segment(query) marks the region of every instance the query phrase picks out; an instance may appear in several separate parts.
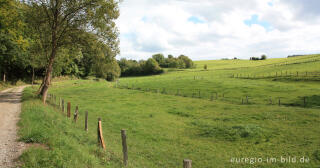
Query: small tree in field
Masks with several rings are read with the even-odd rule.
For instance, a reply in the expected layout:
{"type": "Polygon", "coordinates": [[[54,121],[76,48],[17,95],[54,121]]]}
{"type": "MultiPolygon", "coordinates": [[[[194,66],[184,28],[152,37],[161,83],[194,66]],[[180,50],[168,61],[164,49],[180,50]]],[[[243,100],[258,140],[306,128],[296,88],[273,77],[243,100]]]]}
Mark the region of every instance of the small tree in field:
{"type": "Polygon", "coordinates": [[[261,58],[261,60],[266,60],[267,58],[267,56],[266,55],[262,55],[261,58]]]}
{"type": "Polygon", "coordinates": [[[204,65],[204,70],[207,70],[207,64],[204,65]]]}

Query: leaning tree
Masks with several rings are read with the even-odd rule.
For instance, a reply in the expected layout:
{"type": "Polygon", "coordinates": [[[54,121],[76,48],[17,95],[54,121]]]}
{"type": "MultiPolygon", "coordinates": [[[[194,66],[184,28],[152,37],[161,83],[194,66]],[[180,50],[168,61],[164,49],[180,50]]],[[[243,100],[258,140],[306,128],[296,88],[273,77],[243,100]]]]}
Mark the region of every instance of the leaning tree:
{"type": "Polygon", "coordinates": [[[93,38],[88,38],[88,34],[96,36],[94,39],[103,44],[105,57],[114,58],[119,52],[119,40],[118,36],[119,34],[116,26],[115,21],[119,16],[119,1],[115,0],[29,0],[27,2],[33,15],[32,15],[34,22],[32,23],[35,27],[40,28],[41,34],[44,38],[39,41],[43,41],[43,46],[49,47],[45,75],[39,89],[39,94],[42,95],[42,100],[45,104],[49,86],[51,82],[53,67],[56,59],[55,59],[61,48],[77,48],[81,50],[80,47],[85,41],[93,38]]]}

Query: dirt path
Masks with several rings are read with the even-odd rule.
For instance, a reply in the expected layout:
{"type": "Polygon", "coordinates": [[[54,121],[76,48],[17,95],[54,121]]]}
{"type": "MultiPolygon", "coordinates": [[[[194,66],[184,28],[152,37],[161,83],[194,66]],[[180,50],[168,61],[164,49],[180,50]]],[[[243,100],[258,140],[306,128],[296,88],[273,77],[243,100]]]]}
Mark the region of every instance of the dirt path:
{"type": "Polygon", "coordinates": [[[16,159],[20,156],[23,150],[27,146],[21,142],[17,142],[18,137],[17,134],[18,126],[17,128],[17,123],[19,120],[19,115],[21,111],[21,100],[22,92],[25,86],[21,86],[15,88],[7,89],[1,92],[0,93],[0,168],[9,167],[16,167],[17,165],[16,159]]]}

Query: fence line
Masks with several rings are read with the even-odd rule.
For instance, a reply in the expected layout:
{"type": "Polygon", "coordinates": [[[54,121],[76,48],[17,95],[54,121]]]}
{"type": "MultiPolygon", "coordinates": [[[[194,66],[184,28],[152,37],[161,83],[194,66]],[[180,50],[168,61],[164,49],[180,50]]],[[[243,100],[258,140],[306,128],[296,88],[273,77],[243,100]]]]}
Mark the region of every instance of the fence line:
{"type": "MultiPolygon", "coordinates": [[[[126,167],[128,164],[128,154],[127,139],[126,130],[121,128],[122,151],[123,153],[123,165],[126,167]]],[[[58,105],[56,101],[56,96],[52,94],[48,94],[48,97],[47,102],[59,111],[61,110],[63,113],[64,115],[64,98],[63,100],[60,96],[59,99],[58,105]]],[[[103,136],[102,126],[102,122],[101,118],[98,118],[97,134],[98,144],[102,149],[106,150],[106,147],[105,142],[103,136]]],[[[191,163],[192,161],[188,159],[184,159],[183,162],[183,168],[191,168],[191,163]]],[[[85,123],[84,121],[85,129],[84,129],[87,133],[88,129],[88,111],[86,111],[85,114],[85,123]]],[[[74,118],[75,124],[79,115],[79,109],[77,105],[75,108],[74,118]]],[[[67,114],[67,118],[71,118],[68,116],[70,114],[71,108],[71,102],[67,102],[67,114]]]]}
{"type": "MultiPolygon", "coordinates": [[[[190,90],[186,89],[168,89],[164,87],[162,88],[150,88],[134,87],[134,84],[130,87],[128,83],[123,85],[122,85],[118,83],[113,87],[120,89],[124,89],[135,90],[145,92],[149,92],[153,93],[170,95],[184,97],[203,99],[210,101],[214,101],[220,99],[220,100],[232,103],[241,104],[256,104],[273,105],[272,101],[272,97],[263,99],[256,99],[247,95],[243,97],[240,97],[240,99],[236,97],[229,97],[227,93],[221,92],[223,93],[218,93],[217,91],[213,91],[200,89],[194,89],[190,90]]],[[[295,105],[296,106],[307,107],[307,103],[305,95],[301,100],[298,99],[295,105]]],[[[292,102],[288,102],[286,103],[282,103],[282,105],[288,105],[292,104],[292,102]]],[[[274,97],[274,99],[279,99],[280,97],[274,97]]],[[[281,99],[286,99],[282,96],[281,99]]]]}
{"type": "Polygon", "coordinates": [[[308,76],[311,79],[315,77],[320,77],[320,72],[314,71],[315,72],[306,71],[300,72],[302,71],[281,71],[279,72],[268,73],[256,74],[246,74],[241,73],[233,74],[232,73],[231,78],[251,79],[258,79],[275,78],[293,77],[298,77],[302,79],[306,79],[308,76]]]}

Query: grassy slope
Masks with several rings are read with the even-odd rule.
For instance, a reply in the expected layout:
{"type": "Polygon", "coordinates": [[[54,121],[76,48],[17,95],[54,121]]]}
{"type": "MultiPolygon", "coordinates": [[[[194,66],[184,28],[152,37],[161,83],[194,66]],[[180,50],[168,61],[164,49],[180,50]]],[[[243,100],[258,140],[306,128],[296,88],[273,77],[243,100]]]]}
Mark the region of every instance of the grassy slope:
{"type": "MultiPolygon", "coordinates": [[[[120,129],[127,128],[130,167],[182,167],[182,159],[187,158],[193,159],[193,167],[239,167],[240,165],[231,165],[229,161],[231,157],[259,157],[306,156],[311,158],[311,164],[292,164],[291,167],[315,167],[320,164],[320,122],[319,107],[305,108],[286,106],[272,106],[261,103],[254,103],[250,105],[241,105],[232,101],[220,100],[211,102],[207,100],[122,89],[111,88],[109,84],[105,82],[81,81],[67,81],[55,84],[50,91],[58,96],[64,97],[66,101],[72,102],[72,112],[75,105],[79,105],[80,113],[80,119],[77,124],[73,124],[60,113],[49,107],[43,107],[39,101],[33,98],[30,89],[25,90],[20,134],[23,140],[47,144],[51,150],[33,148],[23,154],[22,160],[26,163],[25,167],[100,167],[110,165],[107,167],[121,167],[121,152],[120,129]],[[107,146],[107,152],[103,152],[96,147],[96,125],[98,116],[102,118],[104,135],[107,146]],[[89,133],[83,131],[84,110],[89,110],[89,133]]],[[[206,72],[173,73],[157,76],[121,79],[121,81],[134,81],[136,85],[147,86],[157,86],[158,81],[170,88],[185,87],[189,89],[196,87],[211,87],[217,89],[229,89],[230,94],[239,96],[246,91],[259,95],[272,94],[280,96],[287,93],[290,89],[295,91],[294,97],[310,94],[316,95],[320,93],[317,82],[283,82],[267,80],[256,80],[234,79],[228,78],[229,70],[206,72]],[[193,74],[204,77],[204,80],[193,80],[193,74]],[[212,74],[214,79],[208,80],[212,74]]],[[[272,167],[286,167],[286,164],[276,163],[272,167]]],[[[256,167],[267,167],[271,164],[260,164],[256,167]]],[[[249,165],[241,165],[246,168],[249,165]]]]}
{"type": "MultiPolygon", "coordinates": [[[[224,94],[223,101],[234,103],[241,103],[241,98],[248,96],[251,102],[257,104],[269,104],[269,99],[271,98],[273,102],[278,101],[278,98],[281,98],[282,103],[290,105],[302,105],[303,103],[302,97],[307,97],[310,105],[320,106],[320,94],[319,82],[313,80],[320,78],[320,73],[318,77],[308,77],[300,76],[306,72],[304,71],[315,72],[320,72],[320,62],[308,62],[315,59],[320,59],[320,55],[313,55],[300,58],[300,57],[276,59],[272,59],[264,61],[227,60],[211,61],[204,61],[196,62],[200,65],[207,63],[209,69],[207,72],[200,69],[172,72],[164,75],[133,78],[126,78],[120,79],[120,85],[143,89],[160,89],[161,92],[164,88],[170,94],[176,94],[178,89],[181,94],[191,97],[194,92],[198,96],[198,90],[202,91],[200,96],[206,99],[211,99],[211,92],[216,93],[217,92],[220,97],[224,94]],[[285,74],[285,72],[295,74],[297,70],[301,73],[299,77],[284,77],[260,79],[249,79],[230,78],[234,74],[241,74],[244,76],[251,75],[266,75],[270,74],[275,75],[276,71],[280,75],[282,70],[283,74],[285,74]],[[306,62],[308,63],[298,63],[296,62],[306,62]],[[283,64],[287,61],[287,65],[283,64]]],[[[198,68],[202,66],[197,66],[198,68]]]]}

